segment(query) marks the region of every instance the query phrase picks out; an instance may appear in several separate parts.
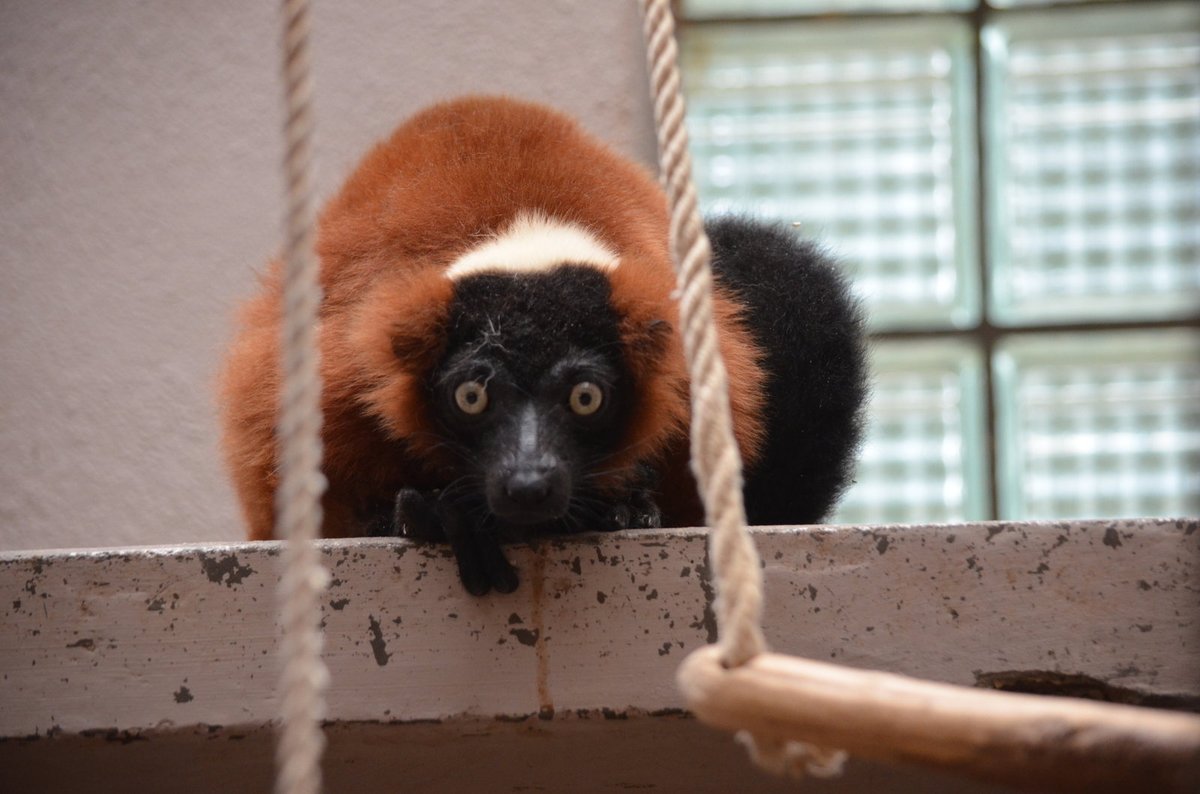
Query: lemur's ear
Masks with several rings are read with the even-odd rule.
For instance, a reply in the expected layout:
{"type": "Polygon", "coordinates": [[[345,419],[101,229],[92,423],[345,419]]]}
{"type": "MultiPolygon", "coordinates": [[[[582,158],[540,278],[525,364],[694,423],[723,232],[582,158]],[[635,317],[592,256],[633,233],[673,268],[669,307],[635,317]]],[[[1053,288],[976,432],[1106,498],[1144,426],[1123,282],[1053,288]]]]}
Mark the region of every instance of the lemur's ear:
{"type": "Polygon", "coordinates": [[[654,369],[662,358],[673,335],[673,327],[669,321],[661,318],[656,318],[648,321],[626,320],[622,328],[622,334],[625,344],[627,363],[635,374],[635,380],[641,374],[654,369]]]}
{"type": "Polygon", "coordinates": [[[398,367],[410,374],[422,374],[434,365],[444,348],[450,305],[453,298],[453,284],[439,274],[427,273],[414,276],[398,277],[376,287],[363,301],[354,319],[351,334],[361,350],[367,351],[367,368],[382,371],[398,367]]]}
{"type": "Polygon", "coordinates": [[[446,332],[454,286],[439,273],[427,273],[397,277],[377,286],[363,299],[347,330],[347,355],[355,356],[360,387],[358,399],[392,437],[405,440],[414,450],[431,436],[432,418],[423,387],[425,379],[445,350],[446,332]]]}

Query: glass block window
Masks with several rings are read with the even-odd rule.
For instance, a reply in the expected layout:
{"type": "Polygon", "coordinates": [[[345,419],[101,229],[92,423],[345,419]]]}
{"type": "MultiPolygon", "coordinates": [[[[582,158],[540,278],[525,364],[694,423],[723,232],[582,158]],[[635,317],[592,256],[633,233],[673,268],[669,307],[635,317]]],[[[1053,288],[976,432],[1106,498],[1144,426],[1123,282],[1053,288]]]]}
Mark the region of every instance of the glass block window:
{"type": "Polygon", "coordinates": [[[684,15],[692,19],[777,16],[847,12],[961,11],[972,9],[978,4],[978,0],[681,0],[684,15]]]}
{"type": "Polygon", "coordinates": [[[1191,9],[1104,8],[1082,20],[1075,14],[1005,18],[984,31],[991,91],[994,171],[992,187],[993,226],[1009,232],[992,236],[992,312],[998,323],[1066,322],[1120,315],[1152,318],[1195,311],[1200,298],[1200,5],[1191,9]]]}
{"type": "Polygon", "coordinates": [[[856,480],[833,519],[840,523],[941,522],[958,520],[1200,515],[1200,2],[1093,0],[683,0],[682,63],[697,177],[705,213],[744,212],[793,224],[840,255],[870,316],[874,394],[856,480]]]}
{"type": "Polygon", "coordinates": [[[975,347],[953,342],[934,342],[917,345],[885,341],[872,347],[871,365],[874,376],[870,410],[871,420],[858,464],[857,481],[846,494],[833,521],[839,523],[941,522],[985,517],[987,480],[985,472],[982,418],[983,385],[981,360],[975,347]]]}
{"type": "Polygon", "coordinates": [[[934,23],[836,26],[787,23],[769,26],[705,26],[686,32],[683,56],[689,113],[688,118],[701,200],[707,213],[750,211],[763,217],[796,223],[805,234],[837,242],[875,328],[970,325],[979,314],[973,219],[975,212],[965,181],[974,164],[966,150],[973,135],[969,112],[973,74],[968,59],[969,32],[961,24],[934,23]]]}
{"type": "Polygon", "coordinates": [[[996,367],[1002,396],[998,404],[1001,427],[1001,500],[1005,517],[1027,519],[1066,517],[1200,515],[1200,340],[1194,335],[1166,332],[1144,332],[1135,334],[1037,335],[1012,340],[998,349],[996,367]]]}
{"type": "Polygon", "coordinates": [[[991,7],[999,9],[1014,8],[1025,6],[1035,6],[1058,5],[1069,3],[1085,3],[1092,4],[1104,2],[1121,2],[1121,0],[988,0],[988,3],[991,7]]]}

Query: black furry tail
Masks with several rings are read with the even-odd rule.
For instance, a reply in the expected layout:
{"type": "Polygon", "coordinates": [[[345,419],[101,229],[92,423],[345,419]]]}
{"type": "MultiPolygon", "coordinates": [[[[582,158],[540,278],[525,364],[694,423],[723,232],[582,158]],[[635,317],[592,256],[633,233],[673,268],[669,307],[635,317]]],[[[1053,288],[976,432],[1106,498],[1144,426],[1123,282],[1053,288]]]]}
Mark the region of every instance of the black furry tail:
{"type": "Polygon", "coordinates": [[[712,219],[705,225],[713,246],[713,269],[718,282],[737,295],[744,306],[743,319],[765,354],[764,365],[769,374],[763,455],[745,473],[745,501],[750,524],[809,524],[823,521],[851,480],[862,429],[862,409],[866,391],[864,326],[861,312],[835,262],[815,244],[800,239],[789,227],[735,217],[712,219]]]}

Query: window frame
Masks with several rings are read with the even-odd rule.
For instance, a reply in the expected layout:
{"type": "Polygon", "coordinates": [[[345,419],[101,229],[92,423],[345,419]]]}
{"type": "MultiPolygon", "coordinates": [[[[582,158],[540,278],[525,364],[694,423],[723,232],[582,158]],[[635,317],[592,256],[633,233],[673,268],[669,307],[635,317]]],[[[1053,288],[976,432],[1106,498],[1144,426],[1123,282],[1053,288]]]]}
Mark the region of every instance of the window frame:
{"type": "MultiPolygon", "coordinates": [[[[1168,15],[1171,8],[1188,10],[1179,0],[1056,0],[1021,5],[982,0],[972,10],[936,10],[836,12],[801,12],[776,15],[761,14],[688,16],[683,0],[673,0],[682,38],[704,27],[792,22],[804,22],[815,26],[858,21],[897,24],[931,23],[941,20],[966,24],[968,31],[969,102],[974,102],[968,123],[959,126],[974,135],[960,156],[970,162],[960,170],[970,177],[965,186],[955,174],[956,188],[968,190],[959,200],[961,206],[974,207],[974,216],[958,231],[971,237],[966,243],[974,256],[977,309],[969,321],[956,326],[933,323],[923,326],[907,324],[870,330],[871,344],[910,341],[932,342],[940,340],[972,346],[978,351],[982,374],[984,491],[981,516],[964,516],[964,520],[1022,519],[1017,515],[1005,515],[1013,500],[1003,497],[1001,479],[1011,467],[1001,448],[999,404],[1002,399],[999,372],[1005,348],[1036,335],[1083,335],[1151,331],[1200,333],[1200,306],[1179,305],[1155,318],[1067,319],[1060,323],[1041,320],[1000,319],[996,308],[992,275],[1002,253],[995,229],[1003,228],[996,193],[1003,184],[998,163],[1002,153],[992,108],[999,101],[1002,76],[996,65],[994,48],[1004,35],[999,23],[1025,30],[1050,16],[1081,15],[1080,7],[1093,6],[1105,16],[1126,19],[1135,30],[1147,27],[1140,20],[1149,5],[1168,15]]],[[[1099,25],[1091,20],[1081,28],[1084,35],[1097,35],[1097,27],[1112,27],[1107,19],[1099,25]]]]}

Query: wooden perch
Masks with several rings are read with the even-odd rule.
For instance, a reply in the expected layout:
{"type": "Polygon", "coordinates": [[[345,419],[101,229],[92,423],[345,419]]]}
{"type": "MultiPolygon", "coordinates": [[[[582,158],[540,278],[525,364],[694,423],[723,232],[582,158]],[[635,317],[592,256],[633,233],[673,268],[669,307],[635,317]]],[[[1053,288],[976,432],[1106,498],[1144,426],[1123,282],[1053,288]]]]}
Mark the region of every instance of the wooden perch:
{"type": "Polygon", "coordinates": [[[1194,792],[1200,790],[1200,716],[1067,698],[1007,693],[923,681],[894,674],[857,670],[771,653],[761,654],[740,668],[723,669],[714,645],[690,653],[678,671],[678,682],[691,710],[705,723],[729,730],[747,730],[756,735],[847,750],[852,756],[889,762],[909,762],[1034,791],[1073,792],[1194,792]]]}

